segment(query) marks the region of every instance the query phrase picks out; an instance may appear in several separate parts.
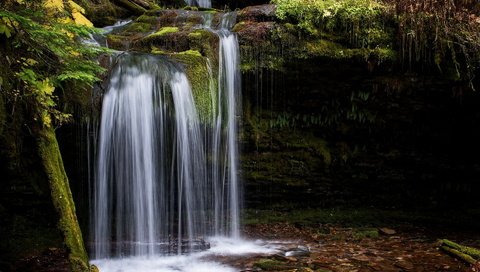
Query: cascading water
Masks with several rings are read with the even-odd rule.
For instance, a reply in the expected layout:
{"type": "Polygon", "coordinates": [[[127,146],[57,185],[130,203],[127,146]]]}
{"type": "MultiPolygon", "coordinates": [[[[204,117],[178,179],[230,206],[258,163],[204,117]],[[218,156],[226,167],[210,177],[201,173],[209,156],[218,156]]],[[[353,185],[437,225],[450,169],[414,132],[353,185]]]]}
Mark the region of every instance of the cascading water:
{"type": "MultiPolygon", "coordinates": [[[[216,222],[223,222],[219,219],[225,216],[229,218],[227,229],[227,234],[235,238],[239,238],[240,234],[239,227],[239,188],[237,172],[238,172],[238,157],[237,130],[237,119],[240,115],[239,111],[241,103],[239,92],[240,88],[239,57],[239,51],[237,38],[235,34],[230,31],[236,21],[235,13],[226,13],[222,19],[220,30],[216,31],[220,39],[219,58],[219,90],[217,115],[216,124],[214,128],[214,155],[221,156],[217,151],[221,149],[220,139],[224,125],[222,122],[226,122],[225,142],[226,154],[225,158],[227,171],[226,179],[229,183],[228,192],[221,191],[220,195],[228,194],[227,210],[230,214],[229,215],[223,214],[221,204],[217,203],[216,208],[216,222]]],[[[213,180],[225,181],[225,178],[219,178],[214,175],[213,180]]],[[[217,231],[222,229],[223,226],[217,226],[217,231]]],[[[221,188],[225,188],[223,184],[219,184],[221,188]]],[[[218,162],[223,159],[217,157],[218,162]]],[[[218,195],[215,199],[222,199],[218,195]]],[[[215,169],[219,175],[218,169],[215,169]]]]}
{"type": "Polygon", "coordinates": [[[200,123],[189,82],[180,65],[171,62],[165,58],[146,55],[122,53],[116,57],[108,91],[104,94],[98,143],[96,170],[93,198],[93,224],[92,228],[94,257],[98,259],[131,256],[150,256],[188,252],[206,248],[202,239],[213,235],[240,238],[239,224],[240,202],[237,132],[240,104],[240,86],[238,42],[235,35],[229,31],[235,20],[234,14],[226,14],[222,20],[221,27],[217,32],[220,40],[218,89],[212,86],[211,91],[212,119],[207,125],[200,123]]]}
{"type": "Polygon", "coordinates": [[[205,8],[211,8],[211,1],[209,0],[186,0],[186,3],[190,6],[197,6],[205,8]]]}

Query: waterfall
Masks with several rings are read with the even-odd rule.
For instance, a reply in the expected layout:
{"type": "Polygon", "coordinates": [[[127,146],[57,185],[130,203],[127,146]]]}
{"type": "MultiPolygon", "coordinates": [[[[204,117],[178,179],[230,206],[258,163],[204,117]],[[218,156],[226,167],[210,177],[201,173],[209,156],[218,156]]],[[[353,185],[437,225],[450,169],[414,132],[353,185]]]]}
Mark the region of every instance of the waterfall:
{"type": "MultiPolygon", "coordinates": [[[[221,28],[217,32],[220,40],[219,57],[219,90],[218,113],[215,131],[216,144],[219,144],[218,140],[223,120],[226,119],[226,151],[227,155],[226,159],[226,163],[228,170],[227,175],[228,185],[228,203],[229,219],[228,235],[237,238],[240,236],[239,225],[239,198],[238,169],[237,120],[240,114],[241,101],[239,93],[240,89],[239,54],[239,48],[236,35],[230,31],[236,21],[235,13],[228,13],[223,16],[221,23],[221,28]],[[227,110],[224,114],[222,107],[227,110]]],[[[221,223],[221,220],[216,221],[221,223]]]]}
{"type": "Polygon", "coordinates": [[[166,92],[173,82],[169,77],[169,72],[176,72],[174,67],[165,62],[160,62],[152,57],[124,54],[117,57],[117,63],[112,73],[109,89],[103,99],[100,134],[98,145],[98,160],[94,199],[94,222],[95,258],[102,258],[110,256],[155,254],[154,244],[158,238],[165,238],[167,226],[162,224],[163,218],[169,218],[168,209],[159,203],[166,201],[169,179],[167,174],[168,162],[165,153],[169,147],[167,143],[168,127],[166,92]],[[163,182],[157,183],[160,178],[163,182]]]}
{"type": "Polygon", "coordinates": [[[197,6],[205,8],[211,8],[211,1],[209,0],[186,0],[186,3],[190,6],[197,6]]]}
{"type": "Polygon", "coordinates": [[[208,244],[203,239],[213,235],[240,238],[240,187],[238,175],[238,122],[241,104],[240,93],[239,54],[236,35],[229,30],[234,22],[234,13],[223,16],[220,30],[215,31],[219,37],[219,59],[218,86],[213,85],[213,72],[207,59],[208,75],[210,79],[211,117],[209,122],[201,124],[190,85],[182,66],[163,57],[141,54],[122,53],[114,57],[115,63],[112,70],[108,89],[104,96],[96,152],[96,164],[93,194],[92,234],[93,238],[93,251],[95,259],[129,256],[149,256],[185,253],[207,248],[208,244]]]}

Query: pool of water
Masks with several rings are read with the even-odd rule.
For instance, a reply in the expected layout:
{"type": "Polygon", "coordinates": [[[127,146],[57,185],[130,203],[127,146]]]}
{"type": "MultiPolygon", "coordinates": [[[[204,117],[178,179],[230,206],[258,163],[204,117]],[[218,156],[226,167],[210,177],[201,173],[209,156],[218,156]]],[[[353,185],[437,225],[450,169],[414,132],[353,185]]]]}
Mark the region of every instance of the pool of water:
{"type": "Polygon", "coordinates": [[[105,259],[91,261],[103,272],[196,272],[232,272],[239,270],[214,260],[216,256],[234,256],[254,254],[273,254],[279,252],[279,247],[278,243],[259,240],[255,241],[240,240],[220,237],[214,237],[207,240],[211,243],[211,248],[205,251],[186,255],[165,256],[131,257],[115,259],[105,259]]]}

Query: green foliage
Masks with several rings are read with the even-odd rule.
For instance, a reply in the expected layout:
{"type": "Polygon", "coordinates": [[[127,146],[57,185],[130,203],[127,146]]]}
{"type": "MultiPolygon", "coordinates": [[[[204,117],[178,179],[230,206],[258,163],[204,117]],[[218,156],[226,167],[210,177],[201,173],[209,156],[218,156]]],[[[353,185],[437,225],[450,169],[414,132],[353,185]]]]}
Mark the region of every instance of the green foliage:
{"type": "Polygon", "coordinates": [[[11,6],[7,5],[0,10],[0,37],[7,40],[7,46],[1,49],[7,57],[1,60],[2,65],[9,64],[10,68],[10,74],[5,75],[12,89],[6,89],[7,96],[16,94],[20,99],[14,101],[26,103],[33,113],[33,120],[47,126],[54,124],[59,125],[69,119],[70,115],[58,109],[58,90],[68,85],[75,85],[79,92],[86,89],[98,80],[97,75],[104,71],[94,60],[97,55],[105,51],[104,49],[91,47],[82,43],[81,39],[88,38],[94,29],[76,24],[71,20],[49,17],[46,9],[42,5],[29,3],[27,4],[11,6]]]}
{"type": "Polygon", "coordinates": [[[461,8],[450,1],[441,2],[435,1],[439,3],[435,8],[429,7],[416,7],[412,12],[411,7],[399,5],[397,19],[399,27],[399,50],[402,57],[402,64],[409,68],[434,66],[447,77],[452,80],[471,82],[475,75],[475,70],[478,69],[480,60],[480,19],[473,9],[461,8]],[[441,10],[450,12],[438,12],[441,10]]]}
{"type": "Polygon", "coordinates": [[[384,27],[382,19],[385,11],[385,6],[374,0],[272,0],[273,3],[277,4],[277,17],[282,20],[296,22],[299,28],[312,35],[319,35],[323,32],[336,34],[345,33],[345,39],[355,46],[370,48],[389,45],[391,37],[384,27]]]}
{"type": "Polygon", "coordinates": [[[393,1],[367,0],[271,0],[277,7],[276,16],[290,27],[293,25],[311,37],[315,37],[307,46],[307,53],[302,52],[307,58],[311,55],[338,58],[348,58],[362,56],[366,58],[380,61],[387,60],[397,61],[403,69],[412,70],[421,72],[428,71],[432,67],[449,79],[457,81],[471,82],[480,63],[480,19],[478,15],[477,2],[469,0],[461,1],[454,1],[434,0],[416,5],[406,0],[393,1]],[[326,44],[326,39],[333,44],[326,44]]]}
{"type": "MultiPolygon", "coordinates": [[[[72,1],[49,1],[50,7],[43,1],[9,0],[0,2],[0,53],[1,95],[0,104],[4,102],[9,114],[5,130],[13,135],[22,137],[25,129],[36,137],[38,154],[44,167],[44,172],[50,183],[52,201],[59,215],[59,229],[64,233],[64,241],[69,250],[69,258],[72,271],[89,271],[88,260],[75,212],[75,208],[55,135],[54,128],[69,120],[71,116],[64,108],[68,98],[87,91],[97,79],[97,75],[104,70],[94,61],[99,53],[105,52],[103,48],[92,47],[81,42],[96,30],[76,23],[86,24],[90,22],[82,16],[79,6],[72,1]]],[[[7,145],[14,144],[15,139],[9,136],[7,145]]]]}

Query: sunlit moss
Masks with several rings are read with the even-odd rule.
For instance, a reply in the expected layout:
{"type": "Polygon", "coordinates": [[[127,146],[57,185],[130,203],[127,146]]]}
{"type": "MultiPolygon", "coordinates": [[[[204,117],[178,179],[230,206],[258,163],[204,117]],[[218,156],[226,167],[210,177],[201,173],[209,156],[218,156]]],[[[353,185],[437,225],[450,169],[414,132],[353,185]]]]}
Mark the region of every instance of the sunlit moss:
{"type": "Polygon", "coordinates": [[[179,28],[178,27],[174,27],[166,26],[168,27],[163,27],[158,30],[157,32],[153,33],[146,37],[147,38],[153,38],[166,35],[166,34],[178,32],[179,30],[179,28]]]}
{"type": "Polygon", "coordinates": [[[177,54],[185,55],[189,55],[193,56],[202,57],[201,53],[197,50],[187,50],[185,51],[180,52],[177,54]]]}

